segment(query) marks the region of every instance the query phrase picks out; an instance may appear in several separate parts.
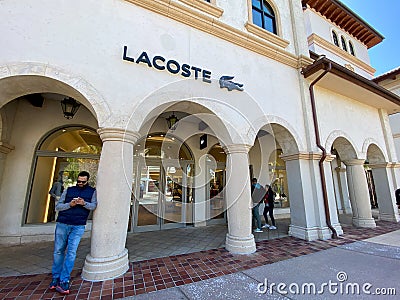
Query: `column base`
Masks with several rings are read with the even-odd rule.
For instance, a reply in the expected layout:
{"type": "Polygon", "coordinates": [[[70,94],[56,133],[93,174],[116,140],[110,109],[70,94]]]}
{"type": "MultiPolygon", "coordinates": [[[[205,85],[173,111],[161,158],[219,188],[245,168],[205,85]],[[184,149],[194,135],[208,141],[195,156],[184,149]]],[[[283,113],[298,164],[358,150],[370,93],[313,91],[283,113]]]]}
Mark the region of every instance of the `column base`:
{"type": "MultiPolygon", "coordinates": [[[[317,227],[307,228],[293,225],[289,225],[289,235],[295,237],[305,240],[309,241],[320,240],[327,240],[332,238],[332,231],[328,228],[330,227],[317,227]]],[[[338,236],[343,234],[343,232],[342,228],[340,224],[336,224],[332,225],[335,229],[338,236]]]]}
{"type": "Polygon", "coordinates": [[[344,213],[347,214],[352,214],[352,208],[351,207],[347,207],[344,209],[344,213]]]}
{"type": "Polygon", "coordinates": [[[122,253],[116,256],[103,258],[95,258],[87,254],[84,266],[82,272],[82,279],[89,281],[103,281],[108,279],[112,279],[122,275],[129,269],[128,250],[125,248],[122,253]]]}
{"type": "Polygon", "coordinates": [[[357,227],[370,228],[375,228],[376,226],[375,220],[372,218],[361,218],[353,217],[352,220],[353,225],[357,227]]]}
{"type": "Polygon", "coordinates": [[[400,221],[400,217],[398,213],[388,214],[390,213],[381,213],[380,211],[379,216],[379,220],[387,221],[392,222],[398,222],[400,221]]]}
{"type": "Polygon", "coordinates": [[[295,237],[305,240],[309,241],[318,240],[319,238],[318,228],[317,227],[309,228],[302,227],[294,225],[290,225],[289,228],[289,235],[295,237]]]}
{"type": "Polygon", "coordinates": [[[336,231],[337,235],[338,236],[343,235],[343,230],[340,224],[338,223],[336,224],[332,224],[332,225],[336,231]]]}
{"type": "Polygon", "coordinates": [[[227,232],[226,238],[225,249],[234,254],[250,254],[255,252],[256,251],[256,247],[255,240],[253,234],[249,234],[251,235],[247,237],[239,237],[233,236],[228,233],[227,232]]]}

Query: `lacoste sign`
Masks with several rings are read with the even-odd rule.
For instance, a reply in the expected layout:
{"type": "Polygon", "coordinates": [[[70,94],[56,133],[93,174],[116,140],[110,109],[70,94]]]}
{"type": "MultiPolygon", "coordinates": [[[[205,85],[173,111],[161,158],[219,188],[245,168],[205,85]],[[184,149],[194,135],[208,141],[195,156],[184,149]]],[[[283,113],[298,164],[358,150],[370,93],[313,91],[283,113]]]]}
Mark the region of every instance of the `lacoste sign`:
{"type": "MultiPolygon", "coordinates": [[[[124,45],[123,56],[123,60],[133,63],[140,64],[144,64],[151,68],[162,71],[166,71],[170,73],[175,75],[179,75],[186,78],[193,78],[196,80],[201,80],[205,83],[212,83],[211,77],[212,73],[208,70],[197,66],[192,66],[188,64],[184,63],[182,64],[177,61],[173,59],[167,59],[160,55],[150,56],[146,51],[142,51],[140,55],[135,58],[128,55],[128,47],[124,45]]],[[[243,91],[243,84],[235,83],[231,81],[235,76],[221,76],[219,80],[220,88],[227,88],[228,91],[236,90],[243,91]]]]}

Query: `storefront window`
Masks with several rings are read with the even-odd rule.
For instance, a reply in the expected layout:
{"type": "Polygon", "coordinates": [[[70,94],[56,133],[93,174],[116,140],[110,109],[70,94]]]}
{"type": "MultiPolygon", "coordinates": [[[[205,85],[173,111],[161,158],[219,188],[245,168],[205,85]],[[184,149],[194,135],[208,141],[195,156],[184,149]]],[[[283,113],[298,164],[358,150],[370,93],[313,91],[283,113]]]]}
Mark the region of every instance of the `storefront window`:
{"type": "Polygon", "coordinates": [[[284,161],[279,157],[282,153],[282,149],[278,149],[273,151],[270,156],[269,163],[270,177],[274,179],[271,183],[271,187],[276,194],[275,201],[276,207],[289,207],[290,205],[287,180],[286,167],[285,161],[284,161]]]}
{"type": "Polygon", "coordinates": [[[31,186],[29,190],[25,221],[25,224],[37,224],[51,222],[55,221],[56,216],[55,209],[56,200],[67,187],[75,185],[78,173],[83,170],[88,171],[91,175],[89,182],[90,186],[95,186],[97,171],[102,145],[101,139],[93,129],[81,127],[68,127],[58,129],[50,134],[40,143],[36,152],[33,165],[31,186]]]}

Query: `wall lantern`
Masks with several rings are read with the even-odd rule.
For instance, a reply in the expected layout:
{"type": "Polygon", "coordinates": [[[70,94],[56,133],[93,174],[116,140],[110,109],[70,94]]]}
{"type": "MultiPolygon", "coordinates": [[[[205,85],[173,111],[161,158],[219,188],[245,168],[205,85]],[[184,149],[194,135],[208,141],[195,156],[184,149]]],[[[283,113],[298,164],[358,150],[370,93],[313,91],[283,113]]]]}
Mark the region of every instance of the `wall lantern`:
{"type": "Polygon", "coordinates": [[[72,119],[76,113],[79,108],[81,104],[74,99],[70,97],[66,97],[68,98],[63,98],[65,99],[61,101],[61,105],[64,116],[67,119],[72,119]]]}
{"type": "Polygon", "coordinates": [[[174,113],[166,119],[168,123],[168,128],[171,130],[175,130],[176,128],[177,123],[179,120],[174,114],[174,113]]]}

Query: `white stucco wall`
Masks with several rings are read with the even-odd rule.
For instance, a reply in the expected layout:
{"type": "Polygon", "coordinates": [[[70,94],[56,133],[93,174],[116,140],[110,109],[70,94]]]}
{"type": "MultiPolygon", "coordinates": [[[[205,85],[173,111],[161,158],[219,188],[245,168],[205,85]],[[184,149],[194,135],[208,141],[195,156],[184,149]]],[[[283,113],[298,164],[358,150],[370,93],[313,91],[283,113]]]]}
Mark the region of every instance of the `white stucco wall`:
{"type": "Polygon", "coordinates": [[[324,146],[331,135],[336,135],[344,137],[350,141],[353,145],[360,158],[365,158],[365,153],[362,154],[364,142],[369,139],[371,139],[378,143],[378,147],[386,154],[386,147],[378,110],[374,108],[361,103],[341,95],[333,93],[323,88],[317,88],[316,97],[316,101],[320,130],[321,140],[324,146]]]}

